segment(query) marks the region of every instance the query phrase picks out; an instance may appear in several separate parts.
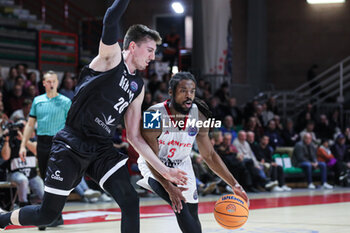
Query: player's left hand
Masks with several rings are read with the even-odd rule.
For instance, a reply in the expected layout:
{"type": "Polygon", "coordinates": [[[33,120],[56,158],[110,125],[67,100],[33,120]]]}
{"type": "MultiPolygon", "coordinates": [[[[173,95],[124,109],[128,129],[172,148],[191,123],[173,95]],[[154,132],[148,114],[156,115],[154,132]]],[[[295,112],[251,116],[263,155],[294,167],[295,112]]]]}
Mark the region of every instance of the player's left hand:
{"type": "Polygon", "coordinates": [[[232,187],[232,189],[235,195],[237,195],[243,198],[246,202],[248,206],[248,208],[250,204],[249,199],[247,195],[247,194],[243,188],[240,184],[236,184],[236,185],[232,187]]]}
{"type": "Polygon", "coordinates": [[[178,185],[186,185],[187,183],[188,178],[186,177],[187,173],[177,168],[169,168],[167,173],[162,176],[169,181],[178,185]]]}

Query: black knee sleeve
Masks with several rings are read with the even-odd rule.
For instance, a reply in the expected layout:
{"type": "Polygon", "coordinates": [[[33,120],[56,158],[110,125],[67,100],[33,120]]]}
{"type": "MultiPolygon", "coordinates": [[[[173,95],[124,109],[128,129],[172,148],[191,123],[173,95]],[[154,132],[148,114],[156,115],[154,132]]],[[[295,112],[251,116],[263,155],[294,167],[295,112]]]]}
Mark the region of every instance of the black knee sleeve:
{"type": "Polygon", "coordinates": [[[19,223],[24,226],[32,226],[30,225],[39,226],[48,225],[57,219],[60,215],[64,206],[67,197],[63,196],[54,195],[54,194],[45,193],[43,201],[41,205],[33,206],[26,206],[20,209],[19,216],[19,223]]]}

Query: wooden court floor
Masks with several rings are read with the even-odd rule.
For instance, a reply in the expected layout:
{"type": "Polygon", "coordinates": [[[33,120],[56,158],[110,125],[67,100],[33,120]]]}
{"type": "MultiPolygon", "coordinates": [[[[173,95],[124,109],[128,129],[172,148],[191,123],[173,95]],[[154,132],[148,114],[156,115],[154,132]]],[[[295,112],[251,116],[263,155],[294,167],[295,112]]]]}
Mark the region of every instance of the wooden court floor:
{"type": "MultiPolygon", "coordinates": [[[[321,232],[344,233],[350,233],[350,188],[337,188],[334,190],[317,190],[311,191],[304,189],[296,189],[290,192],[277,193],[249,194],[251,200],[250,213],[247,223],[241,229],[235,230],[227,230],[220,227],[215,221],[212,212],[215,201],[220,197],[218,196],[212,196],[200,197],[199,214],[202,226],[203,233],[213,233],[241,232],[260,233],[266,232],[273,233],[314,233],[321,232]]],[[[65,224],[56,228],[47,228],[46,232],[57,233],[71,232],[78,233],[115,233],[120,232],[120,210],[115,203],[107,203],[89,204],[73,202],[68,202],[64,210],[63,216],[65,224]]],[[[170,208],[160,199],[156,197],[151,198],[141,198],[141,205],[140,209],[141,217],[141,233],[181,233],[175,218],[170,208]]],[[[7,229],[8,232],[38,232],[37,228],[22,228],[20,229],[7,229]]]]}

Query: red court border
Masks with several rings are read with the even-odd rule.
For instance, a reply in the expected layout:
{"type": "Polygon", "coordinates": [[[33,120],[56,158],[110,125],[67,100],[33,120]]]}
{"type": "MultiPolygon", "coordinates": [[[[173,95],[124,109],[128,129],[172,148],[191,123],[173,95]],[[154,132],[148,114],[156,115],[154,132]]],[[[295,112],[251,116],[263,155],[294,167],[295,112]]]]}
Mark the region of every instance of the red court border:
{"type": "MultiPolygon", "coordinates": [[[[250,210],[268,208],[286,207],[295,206],[315,205],[320,204],[326,204],[346,202],[350,202],[350,193],[342,193],[338,194],[329,194],[309,196],[280,197],[276,198],[268,198],[250,199],[250,210]]],[[[169,205],[155,205],[151,206],[140,206],[140,214],[157,214],[162,213],[166,215],[160,216],[145,216],[141,217],[142,219],[159,217],[172,216],[173,212],[169,205]]],[[[74,224],[91,223],[113,221],[120,221],[120,218],[110,220],[106,220],[106,216],[98,216],[96,217],[92,217],[84,218],[73,220],[65,220],[64,223],[66,225],[74,224]]],[[[215,202],[203,202],[199,203],[199,208],[198,212],[201,214],[210,213],[212,214],[215,202]]],[[[107,209],[95,209],[92,211],[109,211],[120,212],[120,208],[111,208],[107,209]]],[[[26,227],[14,226],[10,226],[5,229],[11,229],[28,228],[26,227]]],[[[82,211],[67,211],[62,214],[83,212],[92,210],[86,210],[82,211]]]]}

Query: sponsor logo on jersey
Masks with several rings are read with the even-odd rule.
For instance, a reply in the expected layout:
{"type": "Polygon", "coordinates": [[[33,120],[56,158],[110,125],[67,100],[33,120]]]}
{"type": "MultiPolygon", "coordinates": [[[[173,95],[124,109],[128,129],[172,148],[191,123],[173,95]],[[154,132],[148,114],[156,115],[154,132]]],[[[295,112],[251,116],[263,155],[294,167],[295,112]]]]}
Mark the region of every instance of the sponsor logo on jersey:
{"type": "Polygon", "coordinates": [[[102,113],[104,120],[105,124],[109,126],[115,126],[115,124],[111,124],[115,121],[115,118],[112,118],[111,114],[107,119],[106,116],[102,113]]]}
{"type": "Polygon", "coordinates": [[[112,120],[111,115],[108,119],[103,115],[105,121],[102,120],[98,117],[95,118],[95,122],[100,126],[108,133],[110,134],[111,132],[111,130],[109,126],[107,125],[114,126],[112,123],[113,123],[115,119],[113,119],[112,120]]]}
{"type": "Polygon", "coordinates": [[[153,112],[145,111],[143,114],[143,125],[144,129],[160,129],[161,127],[161,114],[159,110],[155,111],[157,112],[153,112]]]}
{"type": "Polygon", "coordinates": [[[189,127],[188,131],[188,135],[191,136],[195,136],[196,135],[198,131],[197,127],[189,127]]]}
{"type": "Polygon", "coordinates": [[[58,171],[55,171],[55,173],[51,175],[51,178],[62,182],[63,180],[62,176],[61,178],[60,175],[61,171],[60,170],[56,170],[58,171]]]}
{"type": "Polygon", "coordinates": [[[198,199],[198,194],[197,189],[196,189],[193,194],[193,199],[196,200],[198,199]]]}
{"type": "Polygon", "coordinates": [[[138,84],[134,81],[133,80],[130,84],[130,87],[131,91],[136,92],[138,88],[138,84]]]}
{"type": "MultiPolygon", "coordinates": [[[[123,90],[129,95],[129,103],[131,102],[134,96],[134,92],[133,91],[129,89],[129,80],[123,75],[120,80],[119,85],[122,89],[123,90]]],[[[137,84],[135,81],[134,83],[137,85],[137,84]]],[[[133,88],[132,86],[131,88],[133,88]]],[[[134,86],[135,88],[135,85],[134,86]]]]}

